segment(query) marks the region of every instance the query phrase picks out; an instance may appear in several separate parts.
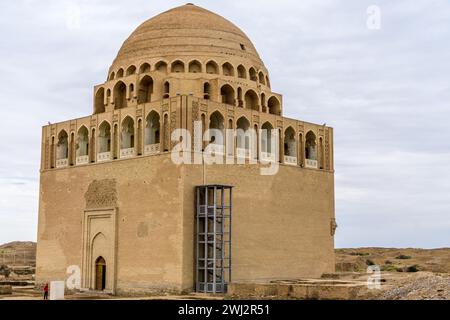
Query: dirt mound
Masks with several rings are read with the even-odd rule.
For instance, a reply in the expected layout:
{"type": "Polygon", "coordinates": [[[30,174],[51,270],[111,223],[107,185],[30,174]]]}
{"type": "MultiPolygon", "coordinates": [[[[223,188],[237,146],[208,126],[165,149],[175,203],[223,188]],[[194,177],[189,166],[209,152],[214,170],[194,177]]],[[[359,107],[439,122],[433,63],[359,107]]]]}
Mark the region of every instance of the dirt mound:
{"type": "Polygon", "coordinates": [[[36,242],[24,242],[16,241],[0,245],[0,264],[11,266],[35,266],[36,254],[36,242]]]}

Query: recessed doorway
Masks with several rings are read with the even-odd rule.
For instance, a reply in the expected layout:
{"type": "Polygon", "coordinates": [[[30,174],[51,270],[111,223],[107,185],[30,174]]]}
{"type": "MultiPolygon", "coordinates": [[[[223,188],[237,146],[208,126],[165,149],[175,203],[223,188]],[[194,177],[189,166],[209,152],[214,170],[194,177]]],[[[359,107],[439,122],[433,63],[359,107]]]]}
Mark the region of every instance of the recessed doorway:
{"type": "Polygon", "coordinates": [[[95,289],[99,291],[103,291],[105,289],[106,283],[106,263],[103,257],[99,256],[96,260],[95,264],[96,276],[96,282],[95,289]]]}

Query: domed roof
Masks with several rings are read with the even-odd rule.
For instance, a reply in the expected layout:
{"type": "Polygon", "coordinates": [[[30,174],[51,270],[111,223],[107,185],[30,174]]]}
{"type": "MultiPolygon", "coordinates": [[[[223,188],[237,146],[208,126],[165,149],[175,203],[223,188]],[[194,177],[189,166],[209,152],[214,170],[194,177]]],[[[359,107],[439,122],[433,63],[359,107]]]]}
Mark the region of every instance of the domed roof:
{"type": "Polygon", "coordinates": [[[168,60],[186,57],[192,57],[208,59],[239,59],[247,62],[258,68],[265,68],[254,46],[245,33],[232,23],[219,15],[192,4],[187,4],[164,12],[144,22],[133,32],[123,44],[110,70],[126,67],[132,64],[137,65],[153,58],[160,58],[168,60]]]}

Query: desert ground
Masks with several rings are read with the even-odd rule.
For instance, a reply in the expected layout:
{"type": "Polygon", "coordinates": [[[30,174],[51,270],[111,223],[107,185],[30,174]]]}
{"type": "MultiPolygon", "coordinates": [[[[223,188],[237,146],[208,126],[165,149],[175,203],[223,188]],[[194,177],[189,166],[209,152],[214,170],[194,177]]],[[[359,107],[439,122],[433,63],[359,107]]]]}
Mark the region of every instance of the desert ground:
{"type": "Polygon", "coordinates": [[[378,290],[366,290],[361,298],[373,299],[404,300],[430,299],[437,300],[443,299],[450,300],[450,248],[428,249],[406,248],[379,248],[370,247],[366,248],[358,248],[336,249],[336,276],[341,279],[367,279],[367,267],[371,265],[379,266],[381,273],[381,288],[378,290]]]}
{"type": "MultiPolygon", "coordinates": [[[[404,248],[382,248],[368,247],[366,248],[354,248],[336,249],[336,272],[331,274],[324,274],[321,279],[286,279],[272,280],[265,283],[251,283],[239,284],[226,295],[218,295],[214,296],[198,294],[176,295],[157,294],[153,295],[136,297],[124,297],[95,293],[69,293],[65,298],[69,300],[88,299],[237,299],[245,298],[250,299],[355,299],[404,300],[450,300],[450,248],[428,249],[404,248]],[[375,274],[368,272],[368,266],[373,270],[380,270],[378,281],[380,286],[373,288],[367,287],[368,279],[375,274]]],[[[13,242],[0,246],[0,300],[37,300],[42,299],[42,291],[34,286],[36,244],[32,242],[13,242]]]]}

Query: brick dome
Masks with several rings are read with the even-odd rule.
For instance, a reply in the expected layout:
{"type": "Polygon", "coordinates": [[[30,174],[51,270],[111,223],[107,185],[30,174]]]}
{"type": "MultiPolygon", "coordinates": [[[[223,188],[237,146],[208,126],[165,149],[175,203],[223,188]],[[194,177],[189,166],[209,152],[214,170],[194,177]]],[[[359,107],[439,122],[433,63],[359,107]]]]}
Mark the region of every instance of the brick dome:
{"type": "Polygon", "coordinates": [[[212,12],[192,4],[186,4],[160,14],[142,23],[128,38],[123,44],[111,67],[109,72],[132,65],[139,65],[151,59],[164,59],[168,61],[179,58],[181,59],[194,57],[201,60],[214,59],[222,60],[227,59],[254,66],[258,69],[266,70],[253,44],[241,29],[226,19],[212,12]]]}

